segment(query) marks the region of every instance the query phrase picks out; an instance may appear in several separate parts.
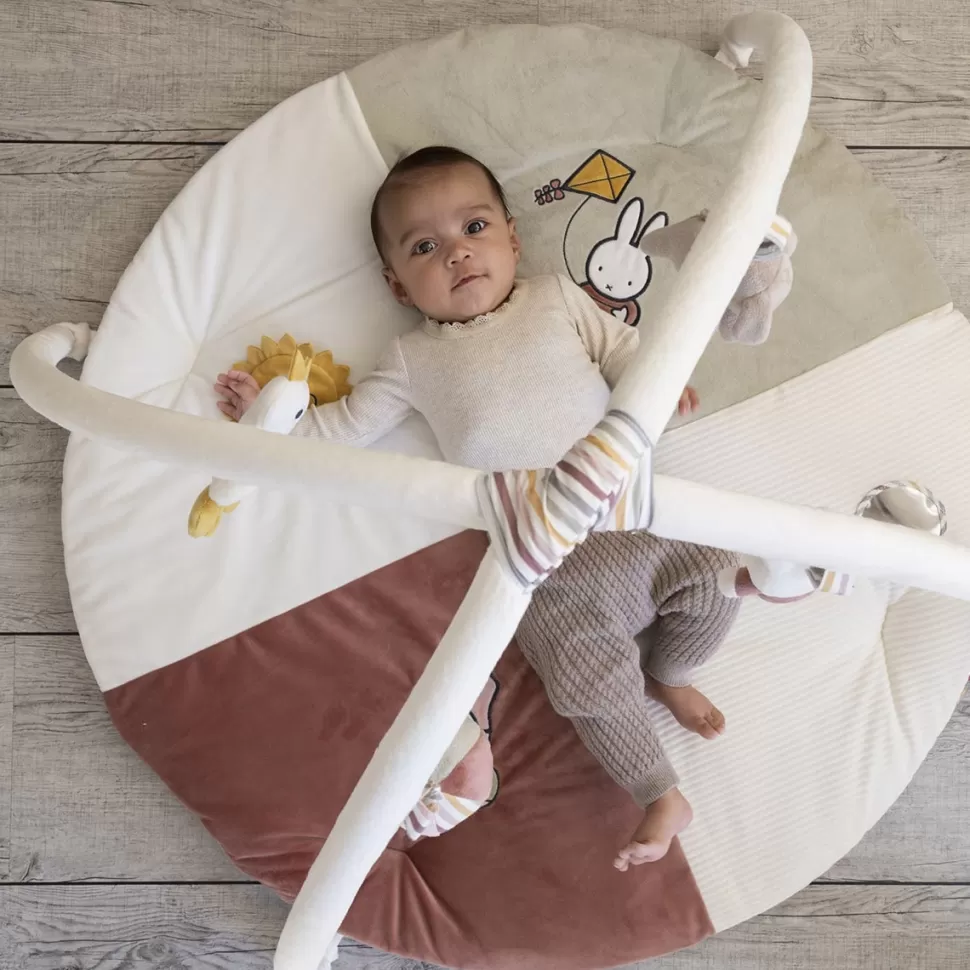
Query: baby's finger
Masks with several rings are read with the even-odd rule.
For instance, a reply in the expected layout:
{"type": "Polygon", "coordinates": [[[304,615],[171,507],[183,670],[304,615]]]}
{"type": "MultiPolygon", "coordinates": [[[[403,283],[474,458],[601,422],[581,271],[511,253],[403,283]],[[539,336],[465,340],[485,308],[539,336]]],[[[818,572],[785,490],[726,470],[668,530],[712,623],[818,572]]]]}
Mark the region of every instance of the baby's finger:
{"type": "Polygon", "coordinates": [[[217,405],[220,411],[233,419],[235,416],[235,408],[229,403],[225,401],[218,401],[217,405]]]}
{"type": "Polygon", "coordinates": [[[255,378],[250,374],[244,371],[236,370],[230,370],[227,375],[232,382],[239,383],[256,385],[255,378]]]}
{"type": "Polygon", "coordinates": [[[239,379],[231,378],[231,385],[236,392],[242,396],[248,398],[253,398],[258,395],[259,391],[258,383],[251,379],[239,379]]]}
{"type": "Polygon", "coordinates": [[[691,411],[697,410],[699,406],[699,396],[695,388],[689,386],[687,389],[687,393],[691,411]]]}

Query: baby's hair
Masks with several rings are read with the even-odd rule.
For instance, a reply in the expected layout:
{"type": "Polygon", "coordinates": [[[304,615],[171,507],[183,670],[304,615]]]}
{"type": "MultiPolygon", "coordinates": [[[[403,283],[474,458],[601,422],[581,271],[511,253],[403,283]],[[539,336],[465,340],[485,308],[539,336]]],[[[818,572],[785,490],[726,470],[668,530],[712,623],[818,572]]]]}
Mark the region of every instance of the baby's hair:
{"type": "Polygon", "coordinates": [[[480,170],[486,177],[507,218],[511,215],[503,187],[489,167],[476,158],[457,148],[446,146],[429,146],[417,150],[400,158],[391,169],[375,195],[371,210],[371,230],[375,245],[386,264],[380,220],[380,211],[382,202],[393,189],[413,174],[434,169],[446,168],[461,164],[471,164],[480,170]]]}

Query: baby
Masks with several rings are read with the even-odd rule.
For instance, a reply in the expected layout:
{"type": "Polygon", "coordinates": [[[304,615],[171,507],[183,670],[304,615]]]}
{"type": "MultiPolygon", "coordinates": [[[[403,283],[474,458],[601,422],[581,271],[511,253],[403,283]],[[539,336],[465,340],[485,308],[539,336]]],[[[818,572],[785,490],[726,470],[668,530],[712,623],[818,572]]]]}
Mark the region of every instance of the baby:
{"type": "MultiPolygon", "coordinates": [[[[448,462],[490,471],[552,466],[604,416],[611,390],[637,348],[638,332],[600,310],[590,297],[568,279],[555,276],[515,279],[521,245],[500,184],[485,165],[455,149],[432,147],[407,156],[393,168],[376,194],[371,217],[374,239],[384,263],[384,276],[396,300],[419,309],[425,318],[415,330],[391,342],[374,372],[357,383],[352,394],[336,403],[310,409],[293,433],[364,446],[384,436],[416,409],[426,417],[448,462]]],[[[222,412],[238,420],[260,391],[251,375],[233,371],[218,376],[222,412]]],[[[678,407],[684,413],[696,405],[696,395],[686,389],[678,407]]]]}
{"type": "MultiPolygon", "coordinates": [[[[424,318],[417,328],[390,343],[377,367],[343,400],[309,410],[293,433],[364,446],[388,433],[414,410],[425,415],[447,461],[487,471],[552,467],[605,416],[610,393],[637,349],[639,332],[599,308],[585,292],[563,276],[516,279],[521,245],[500,184],[485,164],[455,149],[432,146],[398,161],[378,190],[371,212],[372,231],[388,286],[399,303],[419,309],[424,318]]],[[[703,695],[686,685],[689,671],[700,660],[685,643],[709,625],[700,653],[709,654],[730,618],[712,607],[719,562],[695,561],[672,544],[639,534],[598,535],[573,553],[525,621],[523,647],[561,712],[573,718],[581,736],[615,779],[625,785],[645,809],[644,820],[615,861],[618,868],[660,858],[691,816],[645,714],[644,683],[631,633],[657,618],[664,629],[685,629],[680,616],[690,614],[691,635],[666,637],[680,645],[651,666],[650,690],[683,724],[711,738],[723,730],[723,718],[703,695]],[[605,587],[576,592],[589,606],[579,639],[562,625],[569,612],[563,596],[592,569],[605,587]],[[630,596],[622,602],[603,597],[614,565],[622,569],[630,596]],[[581,699],[569,682],[586,685],[581,699]]],[[[218,376],[221,411],[238,420],[260,391],[250,374],[234,371],[218,376]]],[[[678,403],[681,414],[697,407],[697,395],[688,387],[678,403]]]]}

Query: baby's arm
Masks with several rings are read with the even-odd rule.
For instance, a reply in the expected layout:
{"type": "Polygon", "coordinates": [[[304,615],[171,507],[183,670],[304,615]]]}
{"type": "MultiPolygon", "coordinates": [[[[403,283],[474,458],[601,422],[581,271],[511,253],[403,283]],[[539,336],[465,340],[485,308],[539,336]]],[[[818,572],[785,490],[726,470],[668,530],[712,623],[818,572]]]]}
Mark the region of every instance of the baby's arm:
{"type": "MultiPolygon", "coordinates": [[[[386,351],[375,371],[363,379],[348,396],[336,402],[310,408],[291,434],[307,437],[322,437],[336,442],[364,446],[378,439],[402,422],[413,409],[410,396],[410,384],[399,341],[395,339],[386,351]]],[[[223,399],[219,403],[220,409],[231,418],[239,420],[257,398],[260,389],[252,375],[237,370],[219,375],[215,389],[223,399]]]]}
{"type": "Polygon", "coordinates": [[[336,402],[321,405],[309,409],[292,433],[304,437],[319,437],[339,443],[351,444],[363,447],[379,439],[399,425],[413,410],[410,392],[410,383],[399,340],[395,339],[386,350],[376,369],[357,384],[349,395],[336,402]]]}
{"type": "MultiPolygon", "coordinates": [[[[567,310],[592,361],[597,364],[610,389],[614,388],[638,349],[639,335],[637,330],[599,307],[588,294],[570,280],[559,276],[560,285],[567,310]]],[[[678,412],[683,416],[695,410],[699,407],[699,398],[694,388],[689,386],[684,389],[678,404],[678,412]]]]}

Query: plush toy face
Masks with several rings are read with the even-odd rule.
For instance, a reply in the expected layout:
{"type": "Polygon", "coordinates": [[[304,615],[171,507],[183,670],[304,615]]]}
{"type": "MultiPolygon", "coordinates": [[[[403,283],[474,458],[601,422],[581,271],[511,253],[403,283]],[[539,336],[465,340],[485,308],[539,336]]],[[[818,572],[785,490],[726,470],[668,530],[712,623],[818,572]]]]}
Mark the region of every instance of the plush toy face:
{"type": "Polygon", "coordinates": [[[310,391],[306,380],[291,380],[286,376],[273,377],[262,390],[254,403],[243,417],[240,423],[251,424],[264,430],[285,434],[290,432],[305,412],[310,402],[310,391]]]}
{"type": "Polygon", "coordinates": [[[265,386],[275,377],[288,374],[294,354],[298,349],[310,363],[308,381],[312,403],[316,405],[335,402],[350,393],[352,386],[348,381],[350,369],[344,365],[335,364],[331,351],[315,353],[312,344],[306,343],[298,345],[292,336],[285,334],[278,343],[269,337],[263,337],[258,347],[254,346],[247,347],[247,360],[234,363],[232,369],[251,373],[261,387],[265,386]]]}

